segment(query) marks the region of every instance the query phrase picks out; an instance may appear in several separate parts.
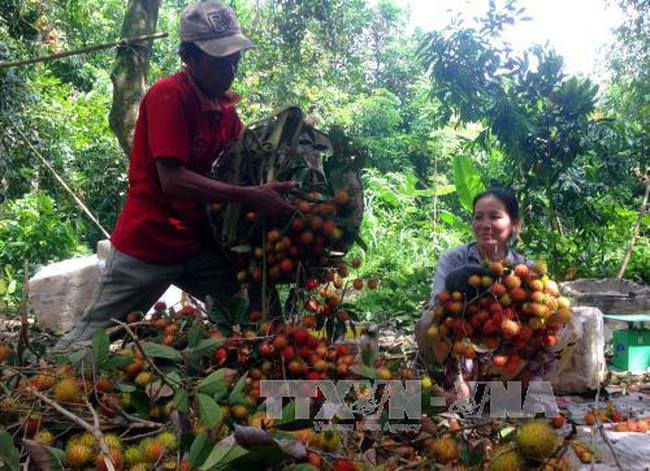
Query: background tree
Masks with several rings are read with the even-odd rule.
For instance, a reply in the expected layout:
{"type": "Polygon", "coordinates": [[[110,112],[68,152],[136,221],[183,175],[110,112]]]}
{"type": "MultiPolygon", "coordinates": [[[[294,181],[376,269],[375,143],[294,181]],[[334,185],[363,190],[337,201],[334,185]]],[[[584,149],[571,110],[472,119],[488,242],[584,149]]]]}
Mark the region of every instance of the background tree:
{"type": "Polygon", "coordinates": [[[650,23],[650,2],[643,0],[619,0],[618,4],[624,12],[624,21],[616,31],[616,38],[607,59],[612,75],[605,98],[605,109],[625,127],[628,138],[627,144],[629,159],[637,164],[633,176],[626,187],[633,189],[631,196],[636,198],[639,209],[635,224],[630,226],[631,235],[626,254],[618,274],[622,278],[631,262],[633,273],[640,269],[646,273],[650,273],[650,265],[647,261],[647,257],[650,252],[648,234],[647,205],[650,188],[648,165],[650,154],[650,23]]]}
{"type": "MultiPolygon", "coordinates": [[[[460,16],[443,30],[427,34],[408,31],[409,14],[393,0],[277,0],[269,1],[232,0],[244,30],[258,46],[246,53],[234,88],[245,97],[239,109],[244,122],[253,122],[279,107],[294,103],[304,109],[321,129],[340,124],[367,158],[365,180],[367,213],[361,231],[369,250],[354,249],[364,260],[360,275],[381,277],[380,289],[361,293],[358,302],[368,318],[382,317],[406,327],[419,315],[419,302],[428,299],[437,258],[447,247],[471,240],[468,209],[474,193],[491,184],[510,185],[524,201],[526,225],[522,241],[526,254],[550,259],[557,277],[615,276],[621,266],[644,192],[643,174],[647,164],[648,97],[647,88],[647,1],[619,0],[628,12],[609,63],[613,78],[597,91],[590,81],[564,75],[561,57],[543,45],[516,55],[500,33],[526,15],[512,0],[502,8],[493,7],[476,25],[460,16]]],[[[108,120],[115,91],[111,78],[117,51],[105,50],[22,68],[0,69],[0,278],[17,288],[4,300],[14,307],[21,293],[23,259],[28,256],[32,273],[41,264],[90,251],[103,235],[83,214],[19,136],[21,131],[105,226],[111,231],[126,193],[125,134],[118,142],[108,120]]],[[[63,2],[0,0],[0,61],[74,49],[119,39],[131,5],[157,6],[153,0],[126,3],[120,0],[67,0],[63,2]]],[[[130,68],[138,77],[129,107],[158,78],[178,71],[178,22],[188,0],[160,3],[155,20],[152,8],[146,28],[169,33],[169,38],[153,42],[149,67],[130,68]]],[[[640,219],[639,234],[625,276],[650,282],[650,249],[647,215],[640,219]]]]}
{"type": "MultiPolygon", "coordinates": [[[[109,116],[110,125],[126,155],[130,154],[131,146],[140,100],[145,93],[153,40],[149,40],[118,47],[116,60],[111,75],[113,86],[113,102],[109,116]]],[[[122,27],[121,38],[133,38],[153,34],[156,30],[156,26],[160,4],[160,0],[130,0],[128,4],[122,27]]]]}
{"type": "Polygon", "coordinates": [[[480,122],[483,129],[466,145],[466,151],[476,156],[488,180],[494,184],[509,187],[518,194],[528,216],[524,242],[533,255],[548,258],[554,272],[574,271],[579,264],[581,271],[594,270],[594,257],[603,261],[613,245],[602,244],[599,249],[590,241],[602,239],[602,227],[615,221],[611,209],[612,201],[604,202],[603,198],[611,190],[606,177],[622,177],[632,169],[623,165],[626,157],[618,133],[623,130],[596,114],[598,88],[590,80],[564,76],[562,58],[548,47],[536,46],[516,56],[500,37],[504,27],[526,19],[514,1],[508,1],[503,11],[498,11],[492,2],[490,12],[474,26],[469,26],[459,20],[441,31],[429,34],[422,45],[421,54],[430,72],[433,93],[442,104],[438,124],[443,125],[452,120],[461,124],[480,122]],[[500,149],[496,164],[481,160],[495,155],[494,149],[500,149]]]}

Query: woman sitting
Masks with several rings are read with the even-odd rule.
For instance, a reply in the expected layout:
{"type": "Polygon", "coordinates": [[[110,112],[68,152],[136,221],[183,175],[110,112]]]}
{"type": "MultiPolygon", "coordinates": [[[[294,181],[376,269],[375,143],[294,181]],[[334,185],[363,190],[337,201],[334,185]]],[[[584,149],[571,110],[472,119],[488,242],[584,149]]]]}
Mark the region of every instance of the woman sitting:
{"type": "MultiPolygon", "coordinates": [[[[434,306],[440,303],[439,295],[444,292],[446,296],[455,291],[463,292],[467,301],[478,294],[477,286],[467,283],[472,274],[481,277],[492,274],[484,266],[484,262],[501,262],[505,266],[514,267],[518,265],[533,266],[532,262],[514,250],[510,245],[521,229],[519,205],[515,197],[505,189],[496,188],[484,191],[474,198],[472,224],[475,241],[448,250],[440,258],[432,288],[432,295],[429,305],[416,327],[416,338],[420,352],[420,359],[427,368],[436,362],[442,366],[441,386],[447,391],[456,390],[457,395],[466,396],[470,394],[465,381],[477,380],[504,379],[497,377],[485,377],[491,365],[486,365],[499,345],[483,345],[466,355],[455,355],[450,351],[460,339],[457,332],[456,342],[436,342],[431,339],[430,326],[435,325],[442,328],[436,318],[434,306]]],[[[515,346],[516,358],[526,360],[513,365],[507,379],[519,379],[526,382],[532,378],[542,376],[553,360],[553,352],[545,351],[541,342],[531,341],[525,344],[520,342],[515,346]]],[[[470,327],[468,322],[472,316],[472,312],[464,312],[468,305],[462,305],[462,314],[451,320],[466,323],[468,329],[484,329],[483,323],[470,327]]],[[[486,301],[496,303],[496,297],[488,292],[486,301]]],[[[528,326],[524,326],[527,332],[534,331],[528,326]]],[[[471,337],[467,334],[460,337],[471,337]]]]}

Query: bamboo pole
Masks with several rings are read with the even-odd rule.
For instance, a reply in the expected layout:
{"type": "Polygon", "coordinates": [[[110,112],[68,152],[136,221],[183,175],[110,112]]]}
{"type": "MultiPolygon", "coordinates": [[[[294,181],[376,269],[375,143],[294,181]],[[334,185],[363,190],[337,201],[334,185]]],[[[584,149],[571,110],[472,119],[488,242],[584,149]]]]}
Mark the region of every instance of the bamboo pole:
{"type": "Polygon", "coordinates": [[[153,34],[121,39],[118,41],[107,43],[102,43],[70,51],[66,51],[49,55],[39,56],[34,58],[4,62],[0,62],[0,69],[14,67],[31,64],[39,62],[44,62],[71,56],[92,52],[117,46],[123,46],[146,40],[164,38],[168,36],[168,33],[163,32],[153,34]]]}

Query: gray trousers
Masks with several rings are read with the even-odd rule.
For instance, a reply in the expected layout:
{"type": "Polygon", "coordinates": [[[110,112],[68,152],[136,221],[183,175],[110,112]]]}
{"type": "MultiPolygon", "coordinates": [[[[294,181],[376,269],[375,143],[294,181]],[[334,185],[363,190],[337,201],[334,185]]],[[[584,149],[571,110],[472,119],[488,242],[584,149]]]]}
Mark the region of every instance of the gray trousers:
{"type": "MultiPolygon", "coordinates": [[[[212,247],[181,263],[166,265],[151,264],[121,252],[111,246],[101,278],[78,324],[60,340],[55,349],[59,350],[64,349],[73,344],[90,340],[96,331],[113,325],[111,318],[122,320],[132,311],[147,312],[151,307],[164,293],[172,283],[203,302],[208,294],[226,305],[240,289],[232,266],[218,247],[212,247]]],[[[251,305],[258,304],[258,299],[250,299],[251,305]]],[[[258,291],[251,289],[251,298],[258,291]]]]}

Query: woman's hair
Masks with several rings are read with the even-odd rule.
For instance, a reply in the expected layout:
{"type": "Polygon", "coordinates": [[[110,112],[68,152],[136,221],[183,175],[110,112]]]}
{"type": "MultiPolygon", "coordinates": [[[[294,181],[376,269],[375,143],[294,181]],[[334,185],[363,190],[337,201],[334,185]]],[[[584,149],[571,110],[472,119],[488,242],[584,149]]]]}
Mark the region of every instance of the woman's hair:
{"type": "Polygon", "coordinates": [[[516,221],[520,219],[519,214],[519,204],[515,196],[507,190],[503,188],[490,188],[476,195],[473,201],[472,207],[474,212],[477,202],[482,198],[490,196],[497,198],[504,206],[511,220],[516,221]]]}
{"type": "Polygon", "coordinates": [[[189,41],[185,41],[180,43],[179,47],[178,52],[182,59],[188,58],[192,58],[197,59],[205,53],[193,42],[189,41]]]}

